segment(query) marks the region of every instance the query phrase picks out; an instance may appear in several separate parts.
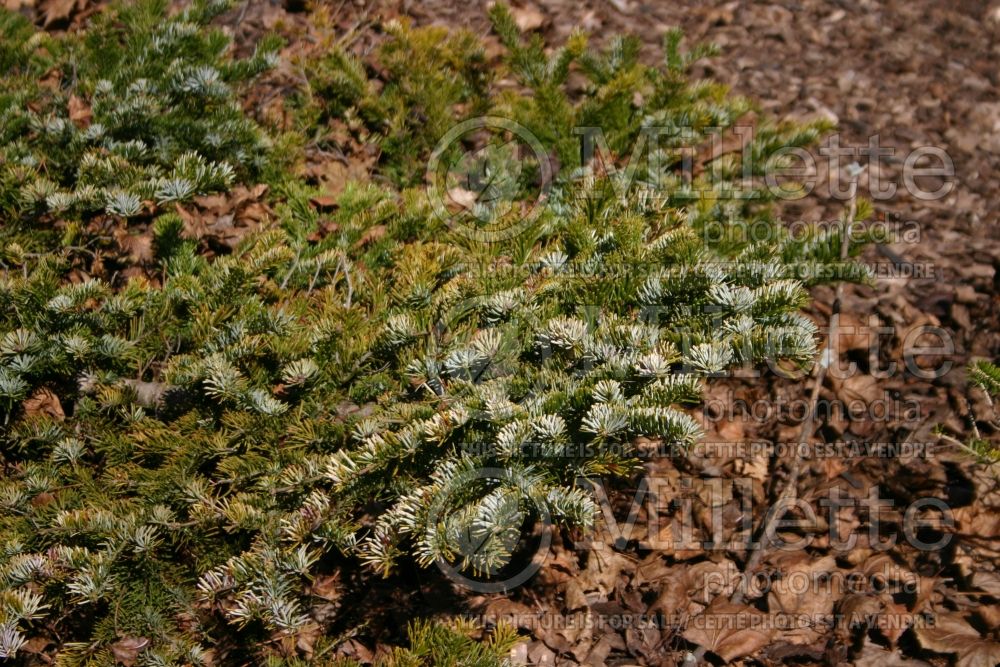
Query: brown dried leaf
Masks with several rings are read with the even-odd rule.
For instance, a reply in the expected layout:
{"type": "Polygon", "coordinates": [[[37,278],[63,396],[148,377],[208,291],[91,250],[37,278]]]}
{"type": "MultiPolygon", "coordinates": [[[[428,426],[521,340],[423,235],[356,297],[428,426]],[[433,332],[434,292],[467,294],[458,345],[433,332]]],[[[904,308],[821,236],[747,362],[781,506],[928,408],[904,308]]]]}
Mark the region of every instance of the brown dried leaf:
{"type": "Polygon", "coordinates": [[[877,400],[881,394],[877,379],[869,375],[865,375],[857,373],[844,380],[838,393],[841,400],[847,405],[857,405],[861,403],[868,405],[877,400]]]}
{"type": "Polygon", "coordinates": [[[337,207],[338,202],[338,198],[330,195],[322,195],[309,198],[310,203],[318,209],[322,211],[328,211],[337,207]]]}
{"type": "Polygon", "coordinates": [[[327,154],[307,154],[304,175],[309,179],[317,184],[330,195],[337,195],[341,193],[349,182],[363,182],[368,180],[378,158],[377,150],[371,150],[375,147],[366,144],[365,146],[345,146],[346,157],[337,156],[332,158],[327,154]]]}
{"type": "Polygon", "coordinates": [[[1000,575],[994,572],[982,571],[973,572],[971,583],[974,587],[987,592],[992,596],[1000,598],[1000,575]]]}
{"type": "Polygon", "coordinates": [[[583,664],[594,665],[602,665],[607,664],[607,659],[612,649],[615,648],[610,637],[618,637],[618,635],[612,635],[606,634],[601,636],[597,643],[593,645],[585,659],[583,664]]]}
{"type": "Polygon", "coordinates": [[[703,605],[707,605],[718,596],[730,597],[738,584],[740,570],[734,561],[725,559],[719,562],[705,561],[696,563],[689,567],[688,576],[691,584],[687,593],[696,601],[703,605]]]}
{"type": "Polygon", "coordinates": [[[622,571],[629,568],[631,561],[623,555],[610,549],[595,549],[589,552],[586,569],[580,574],[579,580],[584,591],[597,591],[603,596],[609,595],[616,587],[622,571]]]}
{"type": "Polygon", "coordinates": [[[39,655],[44,653],[47,647],[53,644],[53,641],[49,638],[42,636],[39,636],[28,639],[27,642],[18,650],[26,653],[30,653],[39,655]]]}
{"type": "Polygon", "coordinates": [[[244,207],[240,212],[239,219],[243,222],[254,224],[265,221],[270,217],[272,210],[267,206],[260,202],[253,202],[244,207]]]}
{"type": "Polygon", "coordinates": [[[365,246],[382,238],[386,234],[387,230],[386,225],[377,225],[368,229],[355,244],[355,248],[360,248],[365,246]]]}
{"type": "Polygon", "coordinates": [[[56,499],[53,494],[46,492],[42,492],[31,499],[31,505],[34,507],[40,507],[49,505],[56,499]]]}
{"type": "Polygon", "coordinates": [[[976,608],[976,615],[988,627],[995,628],[1000,627],[1000,604],[987,605],[982,604],[976,608]]]}
{"type": "Polygon", "coordinates": [[[851,313],[841,313],[837,331],[837,338],[833,343],[836,350],[841,355],[853,350],[868,350],[873,346],[871,325],[864,319],[851,313]]]}
{"type": "Polygon", "coordinates": [[[564,606],[567,611],[572,611],[588,607],[587,599],[580,582],[576,579],[570,579],[567,583],[564,597],[565,601],[564,606]]]}
{"type": "Polygon", "coordinates": [[[123,251],[127,253],[131,262],[140,264],[152,261],[153,257],[152,245],[153,237],[150,230],[137,234],[130,233],[128,229],[120,228],[115,230],[114,234],[119,245],[123,251]]]}
{"type": "Polygon", "coordinates": [[[50,0],[44,4],[42,9],[44,16],[43,27],[47,29],[58,25],[67,24],[72,15],[76,13],[83,3],[76,0],[50,0]]]}
{"type": "Polygon", "coordinates": [[[689,595],[690,581],[688,567],[683,565],[671,569],[660,581],[660,595],[650,606],[647,613],[651,614],[660,613],[669,618],[678,617],[689,612],[688,608],[691,602],[689,595]]]}
{"type": "Polygon", "coordinates": [[[323,635],[323,631],[319,624],[314,622],[310,622],[305,624],[295,635],[295,648],[302,652],[307,660],[310,660],[313,656],[315,644],[318,638],[323,635]]]}
{"type": "Polygon", "coordinates": [[[69,118],[78,128],[87,128],[91,124],[92,116],[92,111],[90,106],[86,101],[74,94],[71,94],[68,101],[68,110],[69,118]]]}
{"type": "Polygon", "coordinates": [[[29,416],[34,416],[43,414],[58,421],[63,421],[66,417],[58,398],[51,390],[44,388],[40,388],[30,397],[23,402],[22,406],[25,412],[29,416]]]}
{"type": "Polygon", "coordinates": [[[213,194],[211,195],[204,195],[196,197],[193,200],[198,206],[207,212],[211,212],[220,215],[228,211],[232,208],[225,194],[213,194]]]}
{"type": "Polygon", "coordinates": [[[884,636],[894,645],[903,633],[907,631],[914,621],[913,614],[908,613],[905,606],[894,602],[886,603],[885,612],[877,616],[876,621],[876,625],[884,636]]]}
{"type": "Polygon", "coordinates": [[[452,212],[456,212],[473,209],[479,197],[476,192],[460,187],[454,187],[447,192],[447,203],[448,209],[452,212]]]}
{"type": "Polygon", "coordinates": [[[555,652],[550,649],[541,641],[536,641],[528,646],[527,656],[529,661],[528,664],[535,665],[555,665],[555,652]]]}
{"type": "Polygon", "coordinates": [[[916,628],[916,635],[922,647],[938,653],[958,654],[957,667],[994,667],[1000,663],[1000,643],[985,640],[959,613],[950,613],[936,616],[932,626],[923,626],[916,628]]]}
{"type": "Polygon", "coordinates": [[[339,574],[316,577],[313,581],[310,590],[312,594],[331,602],[337,601],[342,596],[342,591],[339,574]]]}
{"type": "Polygon", "coordinates": [[[867,641],[860,654],[856,657],[852,664],[856,667],[930,667],[930,663],[919,660],[912,660],[902,657],[899,651],[891,652],[885,650],[876,644],[867,641]]]}
{"type": "Polygon", "coordinates": [[[523,7],[510,6],[510,11],[513,18],[519,29],[523,32],[532,31],[541,27],[545,22],[545,16],[535,5],[527,5],[523,7]]]}
{"type": "Polygon", "coordinates": [[[774,630],[766,623],[766,614],[746,605],[732,604],[721,595],[701,614],[691,619],[683,634],[685,639],[709,650],[723,658],[726,662],[754,653],[768,644],[774,635],[774,630]]]}
{"type": "Polygon", "coordinates": [[[359,662],[366,664],[371,664],[375,658],[375,654],[357,639],[349,638],[340,645],[336,651],[336,656],[353,658],[359,662]]]}
{"type": "Polygon", "coordinates": [[[112,652],[117,662],[127,667],[131,667],[136,664],[138,655],[150,645],[150,639],[143,637],[125,637],[110,646],[112,652]]]}
{"type": "Polygon", "coordinates": [[[644,656],[652,664],[662,658],[662,653],[660,649],[661,637],[658,629],[651,627],[627,627],[625,630],[625,639],[626,645],[630,654],[636,656],[644,656]]]}
{"type": "Polygon", "coordinates": [[[537,615],[536,611],[524,604],[505,598],[500,597],[488,600],[483,611],[483,618],[490,620],[493,624],[505,623],[520,629],[529,629],[534,626],[537,615]]]}
{"type": "Polygon", "coordinates": [[[846,596],[837,605],[838,614],[837,619],[838,633],[842,636],[849,636],[854,628],[865,626],[870,618],[879,613],[882,608],[881,602],[873,596],[861,593],[857,593],[846,596]]]}
{"type": "Polygon", "coordinates": [[[835,603],[842,595],[842,579],[838,577],[828,578],[828,574],[837,572],[836,561],[832,555],[813,560],[804,551],[793,554],[778,565],[782,574],[774,583],[768,597],[768,606],[771,611],[783,614],[790,620],[794,621],[781,637],[786,641],[795,644],[809,644],[817,640],[827,629],[823,622],[831,617],[835,603]]]}

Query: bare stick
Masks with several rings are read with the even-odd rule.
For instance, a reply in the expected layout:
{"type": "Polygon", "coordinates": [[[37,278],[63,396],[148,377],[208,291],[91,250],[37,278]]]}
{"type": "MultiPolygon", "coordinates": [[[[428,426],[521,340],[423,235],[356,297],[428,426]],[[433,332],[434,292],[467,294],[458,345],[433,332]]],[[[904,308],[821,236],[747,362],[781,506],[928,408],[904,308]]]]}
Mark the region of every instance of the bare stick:
{"type": "MultiPolygon", "coordinates": [[[[801,447],[793,447],[787,483],[778,499],[768,509],[763,519],[756,540],[751,546],[752,551],[743,570],[745,575],[752,575],[766,554],[774,524],[797,493],[797,485],[801,472],[801,447]]],[[[810,395],[809,408],[800,430],[799,444],[808,443],[815,429],[815,416],[819,395],[834,355],[834,342],[837,338],[843,293],[843,280],[836,287],[829,328],[829,336],[823,351],[813,368],[814,382],[810,395]]],[[[840,257],[841,263],[848,259],[850,230],[857,212],[857,192],[858,178],[864,169],[855,163],[848,167],[850,178],[848,212],[840,227],[841,238],[840,257]]],[[[742,603],[747,593],[750,577],[744,576],[731,598],[732,603],[742,603]]]]}

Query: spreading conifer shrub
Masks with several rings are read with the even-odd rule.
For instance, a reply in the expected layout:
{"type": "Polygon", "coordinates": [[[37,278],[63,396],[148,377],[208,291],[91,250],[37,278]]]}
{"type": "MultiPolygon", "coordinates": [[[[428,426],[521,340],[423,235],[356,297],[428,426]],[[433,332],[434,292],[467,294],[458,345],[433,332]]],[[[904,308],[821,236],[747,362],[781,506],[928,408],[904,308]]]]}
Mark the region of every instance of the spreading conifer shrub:
{"type": "Polygon", "coordinates": [[[0,23],[4,44],[1,56],[6,74],[0,81],[0,209],[6,220],[0,239],[18,243],[6,251],[14,255],[46,249],[57,239],[67,246],[81,239],[80,225],[98,214],[127,219],[210,192],[224,190],[241,180],[257,178],[266,166],[270,139],[242,110],[234,90],[276,63],[277,39],[266,39],[251,58],[239,60],[226,56],[230,41],[219,31],[205,26],[229,6],[220,0],[199,0],[180,12],[169,16],[165,0],[146,1],[99,15],[85,34],[54,37],[35,31],[18,15],[6,13],[0,23]]]}
{"type": "MultiPolygon", "coordinates": [[[[857,275],[836,265],[840,244],[835,230],[793,239],[770,217],[766,188],[736,199],[725,196],[746,158],[724,157],[722,166],[686,179],[679,166],[686,151],[735,123],[750,103],[684,74],[703,51],[681,52],[679,34],[667,35],[664,64],[641,65],[634,40],[617,39],[606,50],[591,50],[582,34],[547,56],[538,37],[525,41],[501,7],[492,16],[507,54],[497,70],[471,36],[390,25],[379,74],[340,50],[315,67],[303,134],[339,118],[385,148],[378,168],[401,185],[412,184],[447,125],[480,113],[511,118],[531,131],[562,165],[544,209],[517,236],[486,244],[434,210],[424,191],[351,184],[322,216],[309,201],[317,193],[290,170],[275,189],[276,224],[249,237],[230,254],[208,261],[166,204],[256,178],[268,157],[266,132],[246,118],[229,83],[248,79],[272,60],[270,45],[249,60],[234,60],[208,21],[223,7],[212,2],[165,19],[162,5],[109,13],[80,37],[56,41],[5,18],[4,60],[15,63],[1,85],[0,206],[17,223],[5,242],[0,292],[0,448],[5,473],[0,485],[0,654],[10,656],[38,636],[54,644],[63,664],[111,664],[126,650],[152,665],[223,662],[232,651],[275,659],[275,638],[309,634],[319,651],[327,618],[315,612],[309,583],[339,558],[355,559],[388,576],[405,559],[478,574],[497,572],[511,558],[522,525],[543,516],[586,528],[594,522],[595,506],[581,479],[633,475],[639,468],[638,437],[680,455],[699,435],[697,423],[683,408],[698,404],[706,378],[735,366],[775,363],[804,367],[815,356],[816,327],[798,311],[809,301],[802,275],[857,275]],[[141,205],[151,217],[157,280],[69,281],[57,242],[24,248],[54,221],[106,214],[128,220],[141,205]],[[642,187],[619,188],[620,174],[580,162],[575,126],[603,127],[611,153],[624,156],[645,126],[689,127],[636,168],[642,187]],[[708,225],[754,219],[772,232],[759,241],[705,233],[708,225]],[[44,90],[37,75],[69,61],[81,62],[75,82],[44,90]],[[73,94],[94,109],[88,129],[67,120],[73,94]],[[510,72],[520,85],[499,91],[493,83],[510,72]],[[569,89],[574,71],[589,83],[569,89]],[[471,533],[479,548],[462,548],[471,533]]],[[[762,170],[781,148],[813,142],[825,127],[763,122],[744,153],[762,170]]],[[[470,652],[461,629],[417,625],[412,650],[399,664],[470,652]]],[[[501,632],[480,664],[496,664],[511,637],[501,632]]]]}

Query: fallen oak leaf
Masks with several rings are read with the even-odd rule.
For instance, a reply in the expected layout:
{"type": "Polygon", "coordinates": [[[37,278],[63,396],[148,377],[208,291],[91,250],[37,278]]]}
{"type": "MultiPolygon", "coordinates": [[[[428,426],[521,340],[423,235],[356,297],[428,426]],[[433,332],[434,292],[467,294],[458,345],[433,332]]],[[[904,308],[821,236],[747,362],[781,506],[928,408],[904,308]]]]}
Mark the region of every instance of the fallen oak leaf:
{"type": "Polygon", "coordinates": [[[473,191],[459,187],[454,187],[447,192],[447,208],[453,213],[463,211],[472,211],[479,198],[479,194],[473,191]]]}
{"type": "Polygon", "coordinates": [[[38,636],[27,640],[27,642],[20,647],[19,651],[39,655],[44,654],[47,648],[54,643],[52,639],[42,636],[38,636]]]}
{"type": "Polygon", "coordinates": [[[838,397],[842,400],[844,405],[870,405],[880,398],[882,394],[877,379],[871,376],[858,374],[847,378],[840,386],[838,397]]]}
{"type": "Polygon", "coordinates": [[[905,605],[890,602],[885,605],[883,612],[875,617],[875,627],[889,640],[891,645],[895,646],[899,639],[909,628],[912,624],[920,620],[915,615],[907,611],[905,605]]]}
{"type": "Polygon", "coordinates": [[[313,656],[314,650],[316,642],[323,634],[321,627],[316,622],[311,622],[306,624],[293,635],[295,639],[295,648],[304,654],[305,658],[309,661],[313,656]]]}
{"type": "Polygon", "coordinates": [[[618,585],[618,580],[621,572],[629,567],[631,561],[620,553],[610,549],[594,549],[589,552],[586,568],[578,578],[584,592],[597,591],[603,599],[607,598],[618,585]]]}
{"type": "Polygon", "coordinates": [[[216,193],[215,194],[201,195],[193,198],[193,202],[203,210],[213,213],[218,216],[227,212],[233,208],[230,201],[225,194],[216,193]]]}
{"type": "Polygon", "coordinates": [[[564,607],[567,612],[588,608],[588,602],[587,597],[583,590],[583,586],[578,579],[570,579],[567,583],[564,598],[564,607]]]}
{"type": "Polygon", "coordinates": [[[42,492],[30,500],[32,507],[43,507],[52,503],[57,498],[52,493],[42,492]]]}
{"type": "Polygon", "coordinates": [[[973,573],[971,581],[972,586],[989,594],[994,597],[1000,597],[1000,576],[996,573],[983,571],[973,573]]]}
{"type": "Polygon", "coordinates": [[[678,618],[688,613],[688,608],[691,603],[689,592],[691,585],[691,580],[688,566],[678,566],[664,574],[658,582],[660,593],[656,600],[652,603],[646,613],[651,615],[659,613],[668,618],[678,618]]]}

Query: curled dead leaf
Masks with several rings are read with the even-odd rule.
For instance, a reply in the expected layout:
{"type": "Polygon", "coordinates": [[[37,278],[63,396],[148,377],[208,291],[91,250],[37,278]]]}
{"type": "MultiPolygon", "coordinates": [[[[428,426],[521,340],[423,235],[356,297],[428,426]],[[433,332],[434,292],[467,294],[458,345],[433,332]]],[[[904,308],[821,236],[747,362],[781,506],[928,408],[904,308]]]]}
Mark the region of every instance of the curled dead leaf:
{"type": "Polygon", "coordinates": [[[110,646],[113,655],[116,661],[126,667],[131,667],[136,664],[139,654],[149,646],[151,642],[148,638],[142,637],[124,637],[110,646]]]}
{"type": "Polygon", "coordinates": [[[68,101],[68,112],[69,118],[78,128],[86,128],[90,126],[92,118],[92,110],[89,104],[83,99],[74,94],[71,94],[68,101]]]}
{"type": "Polygon", "coordinates": [[[312,594],[328,601],[335,602],[342,596],[342,590],[339,575],[318,576],[314,579],[310,588],[312,594]]]}
{"type": "Polygon", "coordinates": [[[26,414],[30,416],[45,415],[58,421],[62,421],[66,418],[58,397],[50,390],[42,387],[23,402],[22,406],[26,414]]]}

